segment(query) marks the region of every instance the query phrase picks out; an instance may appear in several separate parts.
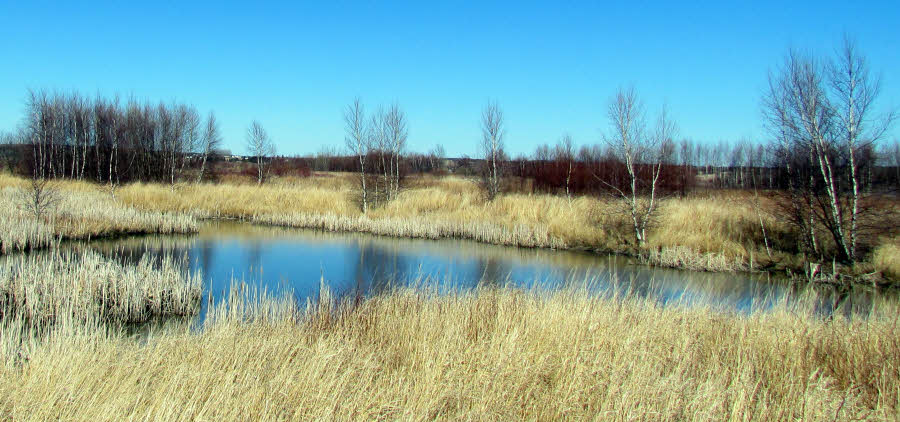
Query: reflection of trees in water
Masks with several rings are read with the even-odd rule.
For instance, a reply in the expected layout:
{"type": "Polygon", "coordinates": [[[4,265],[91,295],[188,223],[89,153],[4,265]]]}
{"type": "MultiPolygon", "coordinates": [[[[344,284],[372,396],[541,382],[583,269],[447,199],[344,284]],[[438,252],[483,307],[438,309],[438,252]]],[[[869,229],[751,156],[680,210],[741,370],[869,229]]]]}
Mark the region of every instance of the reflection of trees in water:
{"type": "Polygon", "coordinates": [[[263,277],[262,258],[262,249],[263,251],[262,242],[258,239],[252,239],[246,243],[246,254],[248,273],[252,275],[258,274],[260,281],[263,277]]]}
{"type": "Polygon", "coordinates": [[[489,257],[484,257],[476,260],[476,278],[478,287],[501,287],[507,284],[510,278],[511,270],[500,260],[489,257]]]}
{"type": "Polygon", "coordinates": [[[173,262],[181,267],[180,269],[186,272],[198,269],[191,264],[195,261],[194,249],[195,239],[191,237],[180,236],[156,236],[134,237],[113,241],[105,241],[75,244],[70,246],[74,249],[88,248],[115,262],[125,265],[135,265],[143,259],[147,259],[152,265],[158,267],[165,258],[174,258],[173,262]]]}
{"type": "Polygon", "coordinates": [[[364,240],[356,241],[357,251],[357,256],[354,274],[356,293],[373,295],[387,292],[396,287],[396,283],[406,283],[413,281],[408,258],[392,249],[381,247],[378,243],[364,240]]]}

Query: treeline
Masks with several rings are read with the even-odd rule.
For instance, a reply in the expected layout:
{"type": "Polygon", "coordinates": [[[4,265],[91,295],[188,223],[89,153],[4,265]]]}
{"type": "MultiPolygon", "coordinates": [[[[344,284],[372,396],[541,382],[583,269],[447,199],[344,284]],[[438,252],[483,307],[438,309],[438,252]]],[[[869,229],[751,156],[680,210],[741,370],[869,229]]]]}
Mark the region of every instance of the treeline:
{"type": "Polygon", "coordinates": [[[24,120],[15,140],[23,146],[16,168],[25,175],[41,179],[50,178],[65,178],[115,184],[133,181],[152,181],[174,183],[182,179],[187,171],[198,172],[197,178],[202,179],[208,159],[221,142],[218,125],[212,112],[204,120],[194,105],[172,102],[154,104],[132,100],[121,102],[118,97],[106,98],[100,96],[89,98],[77,92],[69,93],[30,91],[27,96],[24,120]]]}

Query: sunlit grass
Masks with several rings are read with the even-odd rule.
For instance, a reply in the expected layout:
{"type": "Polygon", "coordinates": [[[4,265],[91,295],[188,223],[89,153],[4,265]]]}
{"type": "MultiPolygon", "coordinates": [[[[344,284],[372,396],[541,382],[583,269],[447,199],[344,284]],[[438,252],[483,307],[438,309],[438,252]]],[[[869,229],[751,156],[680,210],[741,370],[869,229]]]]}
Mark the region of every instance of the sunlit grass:
{"type": "Polygon", "coordinates": [[[18,181],[7,176],[0,179],[0,254],[49,246],[54,239],[85,239],[128,234],[151,233],[167,234],[196,232],[198,228],[196,219],[187,214],[136,209],[123,204],[93,185],[81,182],[62,182],[52,184],[57,201],[46,208],[44,215],[39,217],[28,211],[23,204],[20,192],[28,188],[18,181]]]}
{"type": "Polygon", "coordinates": [[[663,307],[642,298],[600,299],[579,288],[552,292],[500,288],[438,295],[429,290],[405,289],[357,302],[334,303],[326,292],[321,301],[305,304],[255,293],[237,294],[211,312],[208,324],[201,332],[173,331],[140,341],[102,331],[96,335],[57,333],[35,348],[21,368],[0,369],[0,412],[13,419],[118,420],[124,419],[159,420],[319,420],[431,419],[452,420],[561,420],[626,419],[655,420],[889,420],[897,417],[900,400],[900,333],[895,322],[896,304],[881,303],[867,321],[822,320],[786,305],[767,313],[741,317],[701,308],[663,307]]]}

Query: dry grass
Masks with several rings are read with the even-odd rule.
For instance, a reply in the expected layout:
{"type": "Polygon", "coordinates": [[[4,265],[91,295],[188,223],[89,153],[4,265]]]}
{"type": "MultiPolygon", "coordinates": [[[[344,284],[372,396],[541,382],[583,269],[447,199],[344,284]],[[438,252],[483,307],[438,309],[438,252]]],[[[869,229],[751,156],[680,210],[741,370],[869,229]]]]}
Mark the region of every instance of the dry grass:
{"type": "Polygon", "coordinates": [[[0,261],[0,309],[4,317],[17,316],[32,324],[48,324],[66,316],[82,319],[97,317],[102,320],[128,323],[144,321],[155,316],[188,315],[195,312],[200,298],[202,279],[199,274],[185,274],[173,257],[165,257],[155,264],[147,256],[133,266],[119,264],[90,251],[79,253],[71,251],[63,252],[54,251],[50,253],[12,256],[0,261]]]}
{"type": "Polygon", "coordinates": [[[548,292],[501,289],[442,295],[420,290],[404,290],[366,300],[355,306],[334,307],[327,299],[300,310],[293,301],[265,297],[219,305],[203,332],[177,331],[140,341],[108,334],[59,334],[46,339],[24,366],[0,369],[0,413],[13,420],[396,420],[852,420],[891,420],[900,416],[900,333],[896,324],[896,306],[884,304],[868,321],[819,320],[788,308],[748,317],[719,314],[706,309],[662,308],[641,299],[603,300],[579,290],[548,292]]]}
{"type": "Polygon", "coordinates": [[[156,233],[166,234],[195,232],[198,228],[197,222],[193,217],[179,213],[140,210],[124,205],[92,184],[81,182],[59,182],[54,185],[60,200],[39,219],[24,209],[19,192],[26,188],[22,180],[0,175],[0,254],[49,246],[54,239],[85,239],[127,234],[156,233]]]}
{"type": "Polygon", "coordinates": [[[879,246],[873,253],[873,264],[875,269],[881,272],[885,275],[894,279],[900,279],[900,239],[893,239],[892,241],[888,241],[879,246]]]}

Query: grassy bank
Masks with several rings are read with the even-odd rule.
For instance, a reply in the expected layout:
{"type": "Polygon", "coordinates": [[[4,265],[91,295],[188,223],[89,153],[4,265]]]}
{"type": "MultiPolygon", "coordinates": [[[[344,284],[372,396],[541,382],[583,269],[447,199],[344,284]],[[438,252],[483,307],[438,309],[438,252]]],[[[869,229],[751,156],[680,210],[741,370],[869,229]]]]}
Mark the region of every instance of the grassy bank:
{"type": "Polygon", "coordinates": [[[39,217],[28,211],[23,200],[23,192],[27,192],[28,187],[24,180],[0,174],[0,254],[49,246],[56,239],[85,239],[130,234],[159,233],[163,234],[195,232],[198,228],[196,218],[186,214],[133,208],[105,193],[97,186],[89,183],[67,182],[55,182],[50,185],[54,201],[46,207],[44,214],[39,217]]]}
{"type": "MultiPolygon", "coordinates": [[[[124,203],[137,208],[159,211],[179,211],[198,216],[241,218],[268,224],[364,232],[407,237],[458,237],[505,245],[589,249],[620,252],[633,251],[628,223],[617,202],[585,196],[570,200],[560,196],[511,194],[490,202],[484,199],[475,181],[455,177],[435,178],[429,177],[413,178],[397,199],[374,208],[364,217],[355,201],[352,175],[326,174],[309,178],[281,179],[262,186],[251,184],[185,185],[174,191],[166,185],[134,184],[119,190],[124,203]]],[[[758,216],[748,200],[735,195],[724,194],[716,197],[670,200],[661,211],[659,224],[651,236],[649,249],[681,248],[694,254],[697,261],[742,262],[749,266],[752,254],[757,262],[766,256],[761,240],[758,216]]],[[[763,215],[768,230],[775,234],[784,230],[768,216],[763,215]]]]}
{"type": "MultiPolygon", "coordinates": [[[[715,192],[667,200],[662,204],[645,250],[634,247],[629,223],[617,200],[590,197],[567,198],[551,195],[508,194],[490,202],[484,199],[475,181],[456,177],[412,177],[396,200],[374,207],[364,216],[356,200],[353,175],[326,173],[307,178],[280,178],[261,186],[238,179],[218,184],[188,184],[172,186],[157,184],[129,184],[116,191],[119,206],[169,218],[175,215],[197,218],[237,218],[267,224],[337,231],[367,232],[380,235],[434,239],[447,237],[469,239],[487,243],[516,246],[582,249],[643,255],[649,264],[701,270],[729,271],[759,268],[802,269],[805,260],[794,253],[797,242],[789,229],[771,216],[774,205],[764,194],[758,201],[747,192],[715,192]],[[771,248],[765,249],[762,226],[766,231],[771,248]]],[[[877,271],[895,279],[900,272],[900,251],[897,238],[885,238],[857,272],[877,271]]],[[[90,194],[93,184],[60,182],[61,190],[90,194]]],[[[15,178],[0,179],[0,186],[16,182],[15,178]]],[[[22,231],[37,230],[24,225],[22,231]]],[[[147,230],[164,230],[155,226],[147,230]]]]}
{"type": "Polygon", "coordinates": [[[373,420],[377,419],[531,420],[639,419],[644,420],[891,420],[900,416],[900,343],[896,304],[881,304],[868,321],[818,320],[795,308],[746,317],[721,314],[707,309],[663,308],[642,299],[602,300],[578,290],[547,292],[500,289],[441,295],[419,290],[404,290],[335,308],[328,300],[299,309],[294,302],[269,298],[220,304],[202,332],[172,331],[141,341],[107,333],[92,335],[58,333],[33,351],[24,366],[0,368],[0,413],[14,420],[197,420],[373,420]]]}

